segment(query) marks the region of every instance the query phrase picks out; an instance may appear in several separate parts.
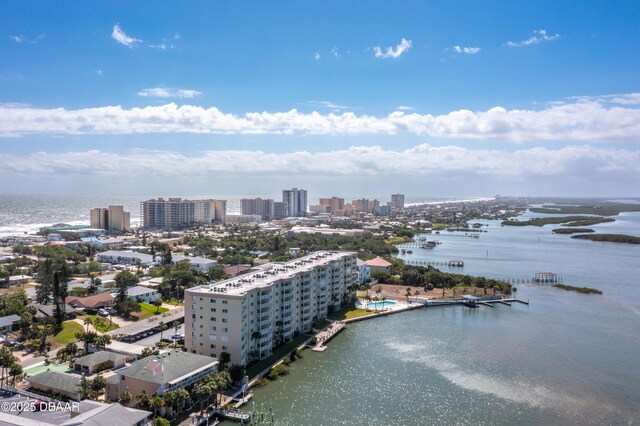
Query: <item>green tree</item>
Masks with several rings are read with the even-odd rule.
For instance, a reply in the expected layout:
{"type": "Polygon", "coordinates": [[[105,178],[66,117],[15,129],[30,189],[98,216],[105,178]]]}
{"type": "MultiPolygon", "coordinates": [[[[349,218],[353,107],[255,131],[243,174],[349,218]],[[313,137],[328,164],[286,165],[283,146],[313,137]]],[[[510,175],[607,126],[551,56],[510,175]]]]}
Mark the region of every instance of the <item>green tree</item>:
{"type": "Polygon", "coordinates": [[[231,357],[229,352],[224,351],[222,352],[221,352],[219,357],[218,360],[220,365],[220,369],[225,370],[227,365],[231,361],[231,357]]]}
{"type": "Polygon", "coordinates": [[[127,270],[125,270],[117,274],[115,278],[116,286],[118,290],[118,295],[116,299],[117,303],[121,303],[127,299],[127,291],[128,287],[135,285],[139,281],[138,277],[127,270]]]}
{"type": "Polygon", "coordinates": [[[106,381],[102,375],[98,374],[94,379],[90,380],[90,388],[91,392],[93,395],[94,399],[97,399],[102,393],[106,387],[106,381]]]}
{"type": "Polygon", "coordinates": [[[131,393],[127,390],[124,390],[120,392],[119,399],[120,404],[127,406],[129,405],[132,399],[132,397],[131,393]]]}

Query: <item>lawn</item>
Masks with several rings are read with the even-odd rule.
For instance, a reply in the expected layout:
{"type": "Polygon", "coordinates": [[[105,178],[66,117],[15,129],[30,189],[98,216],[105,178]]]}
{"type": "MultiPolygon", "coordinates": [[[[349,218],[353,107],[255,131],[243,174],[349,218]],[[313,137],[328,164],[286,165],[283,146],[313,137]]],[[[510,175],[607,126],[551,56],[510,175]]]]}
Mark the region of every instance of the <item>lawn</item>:
{"type": "Polygon", "coordinates": [[[253,366],[247,369],[247,375],[250,381],[258,374],[280,359],[286,356],[303,343],[307,340],[310,336],[302,334],[298,336],[291,341],[280,348],[269,357],[260,361],[253,366]]]}
{"type": "Polygon", "coordinates": [[[73,321],[67,321],[63,323],[63,329],[59,333],[54,336],[54,338],[58,343],[66,345],[68,343],[72,342],[76,340],[75,333],[84,331],[83,327],[79,324],[73,321]]]}
{"type": "Polygon", "coordinates": [[[356,308],[354,303],[351,304],[329,314],[328,318],[332,320],[339,320],[350,319],[369,315],[374,314],[374,312],[365,310],[364,309],[356,308]]]}
{"type": "Polygon", "coordinates": [[[93,326],[96,330],[102,333],[113,330],[120,327],[115,323],[109,324],[109,320],[110,319],[95,315],[85,315],[85,317],[90,319],[93,326]]]}
{"type": "Polygon", "coordinates": [[[161,314],[168,311],[169,309],[162,307],[157,307],[153,305],[147,303],[141,302],[143,303],[139,303],[141,309],[142,310],[138,312],[134,312],[131,314],[139,319],[145,319],[155,315],[161,314]]]}
{"type": "Polygon", "coordinates": [[[142,312],[148,313],[152,315],[161,314],[170,310],[164,307],[157,307],[153,305],[146,303],[143,302],[138,304],[141,306],[142,312]]]}

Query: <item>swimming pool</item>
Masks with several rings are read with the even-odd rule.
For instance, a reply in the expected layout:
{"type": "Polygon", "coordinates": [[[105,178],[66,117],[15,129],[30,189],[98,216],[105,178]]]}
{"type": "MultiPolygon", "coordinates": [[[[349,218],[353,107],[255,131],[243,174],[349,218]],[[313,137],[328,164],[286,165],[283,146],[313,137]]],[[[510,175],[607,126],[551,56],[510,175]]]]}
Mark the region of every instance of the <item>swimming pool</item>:
{"type": "Polygon", "coordinates": [[[394,301],[382,301],[384,302],[380,302],[368,303],[367,307],[371,309],[382,309],[396,304],[396,302],[394,301]]]}

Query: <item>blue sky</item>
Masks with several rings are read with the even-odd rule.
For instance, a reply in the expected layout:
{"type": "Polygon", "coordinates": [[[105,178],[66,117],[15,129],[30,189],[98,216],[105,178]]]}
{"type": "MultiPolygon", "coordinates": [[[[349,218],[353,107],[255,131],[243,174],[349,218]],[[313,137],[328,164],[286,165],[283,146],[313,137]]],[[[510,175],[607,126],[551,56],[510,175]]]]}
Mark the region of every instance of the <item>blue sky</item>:
{"type": "Polygon", "coordinates": [[[18,184],[0,192],[192,194],[275,194],[283,186],[306,186],[319,194],[372,195],[399,190],[415,195],[490,195],[496,193],[548,195],[636,195],[640,178],[640,51],[640,5],[637,1],[603,2],[499,2],[495,1],[335,2],[142,2],[1,2],[0,8],[0,178],[19,175],[18,184]]]}

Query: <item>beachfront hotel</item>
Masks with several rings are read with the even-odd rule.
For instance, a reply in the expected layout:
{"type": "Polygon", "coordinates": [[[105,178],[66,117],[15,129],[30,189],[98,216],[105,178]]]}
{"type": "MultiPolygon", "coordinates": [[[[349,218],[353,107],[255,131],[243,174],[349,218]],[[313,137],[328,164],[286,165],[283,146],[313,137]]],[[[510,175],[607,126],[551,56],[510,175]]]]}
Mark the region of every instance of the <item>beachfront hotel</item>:
{"type": "Polygon", "coordinates": [[[185,291],[185,347],[189,352],[216,357],[227,351],[231,356],[231,363],[246,364],[251,360],[266,358],[279,343],[290,340],[297,335],[311,330],[316,321],[326,318],[328,313],[339,308],[343,304],[354,298],[354,287],[358,281],[358,271],[355,252],[319,251],[285,263],[271,263],[263,265],[255,272],[215,283],[191,288],[185,291]]]}

